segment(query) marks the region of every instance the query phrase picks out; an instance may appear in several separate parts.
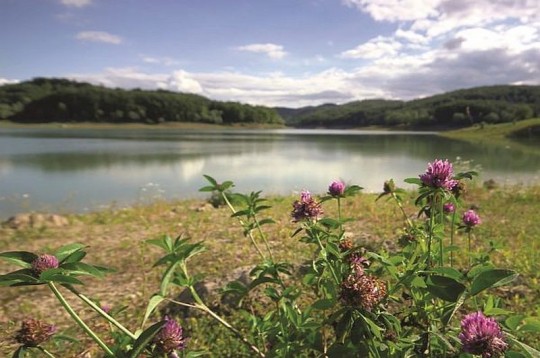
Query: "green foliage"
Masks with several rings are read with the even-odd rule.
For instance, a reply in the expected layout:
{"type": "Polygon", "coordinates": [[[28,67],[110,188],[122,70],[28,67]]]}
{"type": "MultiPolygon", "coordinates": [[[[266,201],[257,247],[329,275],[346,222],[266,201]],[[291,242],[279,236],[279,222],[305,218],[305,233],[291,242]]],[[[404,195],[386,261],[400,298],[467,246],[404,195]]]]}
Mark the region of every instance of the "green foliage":
{"type": "Polygon", "coordinates": [[[540,115],[540,86],[492,86],[460,90],[410,101],[368,100],[347,103],[342,105],[325,105],[295,109],[277,108],[278,112],[285,120],[287,124],[299,127],[313,127],[346,128],[375,125],[386,126],[401,126],[417,128],[443,127],[463,127],[484,121],[488,123],[510,122],[528,119],[540,115]]]}
{"type": "Polygon", "coordinates": [[[218,102],[195,94],[170,92],[161,90],[153,91],[113,89],[61,79],[38,78],[24,83],[0,86],[0,119],[8,119],[23,123],[64,122],[86,122],[139,123],[156,124],[166,122],[188,122],[222,124],[248,123],[269,124],[283,124],[282,120],[274,110],[266,107],[249,105],[233,102],[218,102]]]}

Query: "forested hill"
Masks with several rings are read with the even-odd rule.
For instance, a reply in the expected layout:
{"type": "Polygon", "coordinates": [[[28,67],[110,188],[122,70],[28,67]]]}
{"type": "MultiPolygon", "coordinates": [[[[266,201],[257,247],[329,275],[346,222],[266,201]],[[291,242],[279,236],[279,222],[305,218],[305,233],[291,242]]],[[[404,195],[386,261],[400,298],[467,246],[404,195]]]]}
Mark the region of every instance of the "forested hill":
{"type": "Polygon", "coordinates": [[[115,123],[130,122],[151,123],[174,122],[193,122],[222,124],[245,123],[270,124],[280,124],[284,122],[274,109],[260,106],[253,106],[236,102],[225,102],[215,101],[198,95],[158,90],[154,91],[114,89],[61,79],[37,78],[23,83],[0,86],[0,118],[23,123],[54,122],[104,122],[115,123]]]}
{"type": "Polygon", "coordinates": [[[412,128],[459,127],[477,123],[493,123],[510,122],[540,116],[540,86],[515,86],[506,85],[500,86],[480,87],[455,91],[411,101],[367,100],[338,105],[327,104],[314,107],[305,107],[297,109],[283,108],[275,108],[285,120],[288,125],[299,127],[312,127],[343,128],[375,125],[386,126],[401,126],[412,128]]]}
{"type": "Polygon", "coordinates": [[[222,124],[247,123],[266,124],[283,124],[283,118],[288,126],[305,127],[348,128],[375,125],[387,127],[392,126],[415,128],[461,127],[477,123],[491,123],[510,122],[540,116],[540,86],[491,86],[460,90],[410,101],[385,100],[381,99],[357,101],[341,105],[329,104],[294,109],[288,108],[273,108],[230,102],[215,101],[199,95],[161,90],[134,90],[114,89],[62,79],[38,78],[23,83],[0,86],[0,118],[23,123],[54,122],[160,123],[165,122],[192,122],[222,124]]]}

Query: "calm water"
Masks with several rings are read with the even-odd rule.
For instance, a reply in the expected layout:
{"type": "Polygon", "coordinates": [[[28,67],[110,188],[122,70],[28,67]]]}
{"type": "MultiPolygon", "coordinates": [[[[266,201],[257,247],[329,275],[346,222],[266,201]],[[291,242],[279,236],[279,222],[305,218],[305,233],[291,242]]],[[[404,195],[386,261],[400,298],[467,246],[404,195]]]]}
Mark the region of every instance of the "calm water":
{"type": "Polygon", "coordinates": [[[144,202],[159,198],[183,198],[204,197],[196,190],[205,184],[201,174],[209,174],[219,180],[233,180],[241,193],[259,189],[268,194],[288,194],[305,189],[318,193],[324,192],[331,181],[339,178],[363,187],[368,191],[379,191],[385,179],[393,178],[399,183],[403,178],[416,176],[425,170],[427,162],[437,158],[447,158],[453,160],[458,156],[482,167],[482,180],[492,178],[500,182],[523,183],[528,184],[537,181],[540,175],[540,155],[530,154],[510,148],[498,148],[478,146],[441,138],[432,134],[321,130],[245,130],[205,131],[166,129],[135,130],[121,129],[96,130],[91,129],[0,129],[0,219],[17,212],[40,210],[61,212],[94,210],[114,204],[120,206],[136,202],[144,202]]]}

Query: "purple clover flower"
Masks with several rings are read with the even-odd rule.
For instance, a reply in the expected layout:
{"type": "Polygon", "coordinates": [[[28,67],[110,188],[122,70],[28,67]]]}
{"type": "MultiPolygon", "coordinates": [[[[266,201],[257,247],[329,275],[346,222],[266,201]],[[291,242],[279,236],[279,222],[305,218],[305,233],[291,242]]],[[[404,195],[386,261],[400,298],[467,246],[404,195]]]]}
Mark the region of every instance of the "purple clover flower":
{"type": "Polygon", "coordinates": [[[437,159],[432,163],[428,163],[428,167],[425,173],[420,175],[420,179],[424,185],[434,188],[442,188],[447,190],[451,190],[458,184],[457,180],[452,179],[453,175],[453,168],[451,163],[447,160],[441,160],[437,159]]]}
{"type": "Polygon", "coordinates": [[[482,312],[476,312],[465,316],[461,322],[461,332],[458,336],[462,344],[464,352],[482,356],[482,358],[489,358],[502,356],[504,351],[509,347],[504,339],[504,336],[498,323],[492,318],[485,317],[482,312]]]}
{"type": "Polygon", "coordinates": [[[300,196],[300,200],[295,201],[293,204],[293,209],[291,213],[294,222],[298,222],[304,220],[312,220],[316,221],[323,213],[323,210],[320,203],[316,202],[308,191],[303,191],[300,196]]]}
{"type": "Polygon", "coordinates": [[[478,225],[482,223],[481,219],[478,215],[474,210],[469,210],[464,213],[462,218],[463,222],[467,227],[471,228],[478,225]]]}
{"type": "Polygon", "coordinates": [[[57,329],[54,325],[45,323],[41,321],[34,319],[27,319],[22,322],[20,330],[18,330],[15,336],[15,340],[19,343],[25,346],[30,347],[36,347],[48,340],[51,336],[55,334],[57,329]]]}
{"type": "Polygon", "coordinates": [[[53,255],[43,254],[41,255],[40,255],[31,263],[32,269],[38,277],[42,272],[43,272],[49,269],[59,268],[59,262],[57,258],[53,255]]]}
{"type": "Polygon", "coordinates": [[[341,181],[333,181],[330,185],[328,189],[328,192],[331,196],[336,197],[342,196],[344,194],[346,185],[341,181]]]}
{"type": "Polygon", "coordinates": [[[167,316],[163,317],[166,322],[159,332],[154,336],[153,341],[156,347],[156,350],[161,354],[166,354],[170,357],[177,356],[174,350],[181,350],[185,349],[186,345],[186,340],[183,336],[183,328],[175,321],[171,319],[167,316]]]}
{"type": "Polygon", "coordinates": [[[454,204],[450,202],[446,202],[448,203],[443,204],[443,212],[446,214],[450,214],[455,212],[456,208],[454,204]]]}

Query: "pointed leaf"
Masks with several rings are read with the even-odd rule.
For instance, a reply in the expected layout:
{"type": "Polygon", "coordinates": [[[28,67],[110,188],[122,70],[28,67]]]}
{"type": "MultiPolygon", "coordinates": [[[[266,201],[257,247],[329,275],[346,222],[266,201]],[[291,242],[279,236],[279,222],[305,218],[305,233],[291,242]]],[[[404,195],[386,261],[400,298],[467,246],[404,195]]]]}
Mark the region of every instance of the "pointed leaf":
{"type": "Polygon", "coordinates": [[[438,275],[430,275],[426,281],[427,289],[431,294],[437,297],[446,301],[453,302],[457,302],[462,293],[465,291],[466,287],[462,284],[454,279],[449,277],[438,275]]]}
{"type": "Polygon", "coordinates": [[[148,302],[144,317],[141,326],[144,326],[147,320],[154,311],[157,306],[164,300],[164,297],[158,294],[156,294],[152,296],[148,302]]]}
{"type": "Polygon", "coordinates": [[[489,269],[491,270],[484,271],[477,275],[472,282],[470,289],[470,294],[473,296],[488,288],[492,288],[504,285],[516,279],[518,275],[515,271],[511,270],[501,269],[489,269]]]}
{"type": "Polygon", "coordinates": [[[212,186],[217,187],[218,185],[217,181],[212,177],[208,175],[204,174],[203,175],[203,176],[212,186]]]}
{"type": "Polygon", "coordinates": [[[133,349],[129,353],[129,358],[138,358],[139,356],[144,350],[151,342],[153,338],[161,329],[167,322],[163,320],[151,326],[141,333],[133,345],[133,349]]]}
{"type": "Polygon", "coordinates": [[[81,275],[89,275],[100,278],[104,277],[103,272],[97,268],[91,265],[85,263],[79,262],[75,262],[73,263],[69,263],[63,264],[59,267],[68,271],[75,275],[83,274],[81,275]]]}
{"type": "Polygon", "coordinates": [[[405,183],[419,185],[423,185],[423,182],[418,178],[408,178],[404,179],[404,181],[405,183]]]}
{"type": "Polygon", "coordinates": [[[12,251],[10,252],[6,252],[0,253],[0,257],[9,262],[18,266],[27,268],[31,267],[31,263],[38,257],[36,254],[30,252],[22,251],[12,251]]]}
{"type": "Polygon", "coordinates": [[[54,254],[59,261],[61,262],[66,258],[72,254],[85,248],[87,246],[79,243],[73,243],[60,247],[54,254]]]}
{"type": "Polygon", "coordinates": [[[20,346],[13,354],[11,357],[14,358],[25,358],[26,346],[20,346]]]}

